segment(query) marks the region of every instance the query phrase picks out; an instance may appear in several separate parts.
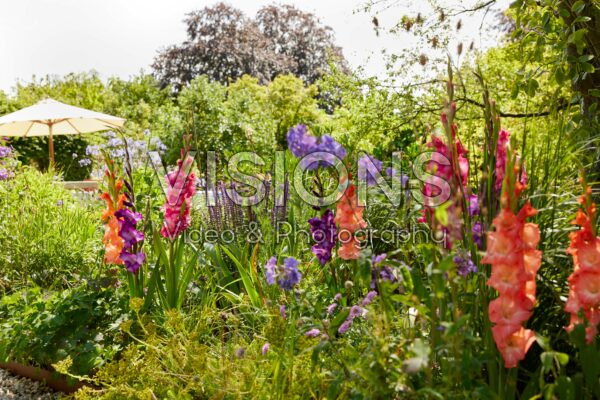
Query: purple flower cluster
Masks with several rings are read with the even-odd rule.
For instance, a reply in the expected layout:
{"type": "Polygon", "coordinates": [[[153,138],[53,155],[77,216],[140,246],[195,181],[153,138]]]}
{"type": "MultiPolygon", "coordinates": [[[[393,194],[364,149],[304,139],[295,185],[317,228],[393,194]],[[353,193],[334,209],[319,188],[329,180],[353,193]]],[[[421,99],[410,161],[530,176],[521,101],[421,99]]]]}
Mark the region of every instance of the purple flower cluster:
{"type": "Polygon", "coordinates": [[[314,328],[305,333],[305,336],[310,338],[314,338],[320,335],[321,333],[320,329],[314,328]]]}
{"type": "Polygon", "coordinates": [[[12,154],[12,150],[10,147],[6,146],[0,146],[0,158],[5,158],[12,154]]]}
{"type": "Polygon", "coordinates": [[[472,261],[469,254],[465,252],[460,252],[462,253],[456,255],[453,260],[457,267],[457,271],[459,275],[465,277],[471,273],[477,273],[478,271],[476,264],[472,261]]]}
{"type": "Polygon", "coordinates": [[[350,310],[349,314],[346,320],[342,323],[338,329],[338,334],[345,334],[351,326],[354,320],[359,317],[363,316],[365,313],[364,307],[369,305],[377,295],[377,292],[371,290],[366,296],[360,303],[362,307],[358,305],[353,305],[350,310]]]}
{"type": "Polygon", "coordinates": [[[14,171],[17,165],[17,161],[14,155],[13,149],[8,146],[4,146],[0,145],[0,181],[8,180],[10,178],[14,176],[14,171]]]}
{"type": "Polygon", "coordinates": [[[132,251],[134,245],[144,240],[144,234],[136,229],[136,225],[142,219],[142,215],[139,213],[131,211],[130,209],[125,208],[115,212],[119,225],[119,235],[124,241],[124,246],[122,251],[120,257],[128,271],[135,274],[145,261],[145,253],[132,251]]]}
{"type": "MultiPolygon", "coordinates": [[[[474,242],[480,250],[483,249],[483,227],[481,221],[475,221],[472,226],[471,230],[472,236],[474,242]]],[[[477,195],[470,195],[468,198],[468,212],[471,217],[475,217],[480,215],[480,211],[479,200],[477,195]]]]}
{"type": "MultiPolygon", "coordinates": [[[[158,137],[150,137],[143,140],[135,140],[131,138],[119,138],[115,132],[109,131],[104,136],[107,140],[105,144],[97,145],[88,145],[85,150],[86,157],[79,160],[80,167],[86,167],[92,164],[93,161],[98,161],[97,165],[103,164],[101,162],[102,151],[106,152],[113,159],[123,159],[129,152],[129,162],[134,168],[141,167],[145,161],[148,151],[157,151],[161,154],[165,152],[167,148],[158,137]],[[124,149],[127,145],[127,151],[124,149]]],[[[146,136],[146,132],[143,134],[146,136]]]]}
{"type": "Polygon", "coordinates": [[[374,158],[367,155],[365,155],[358,160],[358,179],[362,181],[366,180],[368,186],[375,186],[377,183],[376,179],[369,169],[371,165],[380,173],[381,173],[383,167],[383,163],[379,160],[374,158]]]}
{"type": "Polygon", "coordinates": [[[267,341],[262,347],[261,352],[263,356],[266,356],[270,348],[270,345],[267,341]]]}
{"type": "Polygon", "coordinates": [[[292,257],[287,257],[284,261],[283,265],[277,266],[277,258],[273,255],[269,260],[265,266],[265,274],[267,282],[270,286],[276,283],[284,290],[292,290],[294,286],[300,282],[302,275],[298,269],[299,261],[292,257]]]}
{"type": "Polygon", "coordinates": [[[377,295],[377,292],[375,291],[369,291],[367,295],[363,300],[361,304],[364,307],[369,305],[377,295]]]}
{"type": "Polygon", "coordinates": [[[323,152],[329,154],[324,159],[320,159],[319,162],[309,162],[304,165],[306,169],[313,170],[321,166],[325,166],[334,165],[336,158],[342,160],[346,157],[347,153],[345,149],[329,135],[324,135],[318,138],[308,133],[307,127],[302,124],[293,127],[288,131],[287,136],[288,147],[291,153],[296,157],[300,159],[305,157],[314,152],[323,152]]]}
{"type": "Polygon", "coordinates": [[[387,257],[387,253],[383,253],[377,256],[373,256],[372,260],[371,281],[370,288],[374,290],[377,286],[377,280],[380,279],[384,281],[393,282],[397,280],[391,267],[383,264],[387,257]]]}
{"type": "Polygon", "coordinates": [[[311,226],[311,234],[316,243],[311,249],[312,251],[318,259],[321,265],[324,265],[331,260],[333,247],[335,247],[337,238],[336,233],[337,231],[333,213],[331,209],[327,209],[320,218],[316,217],[313,218],[308,221],[311,226]]]}

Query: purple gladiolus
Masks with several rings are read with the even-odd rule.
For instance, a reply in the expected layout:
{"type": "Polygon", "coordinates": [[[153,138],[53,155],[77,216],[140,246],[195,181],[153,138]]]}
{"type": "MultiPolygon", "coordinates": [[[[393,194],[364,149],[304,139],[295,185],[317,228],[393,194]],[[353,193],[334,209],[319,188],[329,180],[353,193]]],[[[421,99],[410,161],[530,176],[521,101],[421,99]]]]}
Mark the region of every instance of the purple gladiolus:
{"type": "Polygon", "coordinates": [[[136,225],[142,219],[142,215],[140,213],[134,212],[128,209],[123,209],[115,212],[115,215],[117,218],[120,226],[119,235],[124,241],[124,249],[130,249],[134,244],[144,240],[144,234],[136,229],[136,225]]]}
{"type": "Polygon", "coordinates": [[[310,338],[314,338],[320,335],[321,333],[320,329],[314,328],[305,333],[305,336],[310,338]]]}
{"type": "Polygon", "coordinates": [[[144,234],[136,229],[137,223],[141,221],[142,217],[140,213],[134,212],[126,208],[116,211],[114,214],[119,224],[119,235],[124,241],[124,245],[120,254],[120,258],[128,271],[135,274],[141,267],[145,261],[145,254],[142,252],[135,253],[130,251],[135,244],[144,240],[144,234]]]}
{"type": "Polygon", "coordinates": [[[336,227],[333,213],[331,209],[327,209],[320,218],[316,217],[313,218],[308,221],[311,226],[311,233],[313,238],[317,243],[310,248],[318,259],[321,265],[324,265],[331,260],[332,255],[332,251],[336,244],[336,227]]]}
{"type": "Polygon", "coordinates": [[[128,271],[135,274],[140,268],[143,264],[145,260],[145,255],[142,251],[134,254],[124,251],[120,253],[120,258],[123,262],[125,266],[128,271]]]}

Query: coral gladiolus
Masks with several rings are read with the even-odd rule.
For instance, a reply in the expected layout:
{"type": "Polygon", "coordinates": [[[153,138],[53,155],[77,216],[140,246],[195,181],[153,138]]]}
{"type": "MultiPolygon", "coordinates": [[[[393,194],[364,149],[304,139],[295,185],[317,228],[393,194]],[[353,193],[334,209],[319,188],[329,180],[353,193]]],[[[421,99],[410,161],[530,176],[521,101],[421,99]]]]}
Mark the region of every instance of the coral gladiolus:
{"type": "Polygon", "coordinates": [[[337,204],[336,216],[334,220],[338,225],[340,229],[339,234],[342,244],[338,251],[338,255],[343,259],[349,260],[358,258],[360,254],[360,250],[357,238],[353,235],[357,230],[366,228],[367,224],[363,217],[363,213],[364,207],[359,207],[355,187],[353,184],[349,184],[344,194],[337,204]]]}
{"type": "Polygon", "coordinates": [[[518,325],[502,325],[498,324],[492,328],[493,336],[500,352],[502,353],[506,368],[512,368],[516,367],[519,361],[523,359],[531,346],[535,340],[535,333],[531,330],[525,329],[518,325]]]}
{"type": "Polygon", "coordinates": [[[575,325],[582,324],[586,325],[586,341],[590,345],[598,333],[598,325],[600,321],[600,239],[594,230],[596,214],[596,207],[591,198],[591,189],[584,183],[584,194],[579,200],[581,207],[573,224],[578,225],[582,228],[570,234],[571,245],[566,251],[572,255],[574,263],[574,271],[568,279],[570,289],[568,299],[564,309],[571,314],[570,325],[566,328],[569,332],[573,330],[575,325]]]}
{"type": "Polygon", "coordinates": [[[526,218],[535,215],[537,211],[527,202],[516,215],[513,210],[524,187],[516,178],[519,169],[514,167],[514,157],[509,163],[509,167],[505,179],[505,189],[502,195],[502,209],[493,222],[495,231],[487,233],[487,252],[481,263],[492,264],[491,275],[487,284],[498,291],[499,296],[489,304],[489,318],[495,325],[492,329],[495,342],[504,360],[505,368],[514,368],[525,356],[534,340],[535,334],[522,326],[530,317],[535,303],[536,275],[541,263],[541,251],[535,250],[540,238],[539,227],[535,224],[525,222],[526,218]]]}
{"type": "Polygon", "coordinates": [[[124,262],[119,258],[124,246],[124,241],[119,235],[119,224],[115,212],[124,208],[124,204],[126,200],[125,194],[121,193],[124,183],[120,180],[115,182],[109,178],[109,190],[101,194],[101,198],[106,202],[106,208],[102,213],[101,217],[105,224],[105,231],[103,241],[105,248],[104,262],[108,264],[116,264],[120,265],[124,262]]]}

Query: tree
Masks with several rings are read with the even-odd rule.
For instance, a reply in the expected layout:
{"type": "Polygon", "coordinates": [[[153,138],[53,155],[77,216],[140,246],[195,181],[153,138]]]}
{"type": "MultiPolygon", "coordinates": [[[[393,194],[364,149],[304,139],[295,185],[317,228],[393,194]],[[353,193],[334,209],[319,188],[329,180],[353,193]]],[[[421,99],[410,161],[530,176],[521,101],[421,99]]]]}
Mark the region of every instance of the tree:
{"type": "Polygon", "coordinates": [[[328,26],[322,26],[313,14],[304,12],[289,5],[276,6],[270,5],[259,10],[256,17],[256,21],[262,33],[270,39],[270,48],[274,53],[284,55],[290,64],[290,72],[310,83],[314,82],[328,70],[328,59],[339,60],[345,68],[341,48],[334,45],[333,31],[328,26]]]}
{"type": "Polygon", "coordinates": [[[327,69],[329,60],[334,58],[343,64],[343,58],[340,48],[334,45],[332,32],[330,28],[321,25],[314,15],[300,11],[291,6],[268,6],[259,10],[256,19],[249,19],[239,10],[225,4],[221,3],[190,13],[184,21],[187,26],[188,39],[180,45],[173,45],[160,52],[152,66],[158,79],[163,87],[171,84],[175,91],[179,91],[195,77],[199,75],[206,75],[216,81],[226,84],[244,75],[250,75],[257,78],[262,83],[270,81],[282,73],[292,73],[298,75],[307,83],[313,83],[327,69]]]}

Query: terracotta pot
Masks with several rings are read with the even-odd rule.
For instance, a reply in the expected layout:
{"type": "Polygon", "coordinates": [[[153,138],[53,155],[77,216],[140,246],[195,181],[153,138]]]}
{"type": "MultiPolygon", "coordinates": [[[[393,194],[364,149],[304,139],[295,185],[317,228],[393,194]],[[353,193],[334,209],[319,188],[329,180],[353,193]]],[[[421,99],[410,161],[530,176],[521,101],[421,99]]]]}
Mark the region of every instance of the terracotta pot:
{"type": "Polygon", "coordinates": [[[66,393],[72,393],[86,385],[84,382],[78,381],[71,385],[65,376],[52,371],[28,365],[24,365],[16,362],[10,362],[6,363],[0,363],[0,368],[7,370],[16,375],[36,381],[43,382],[49,387],[56,391],[66,393]]]}

